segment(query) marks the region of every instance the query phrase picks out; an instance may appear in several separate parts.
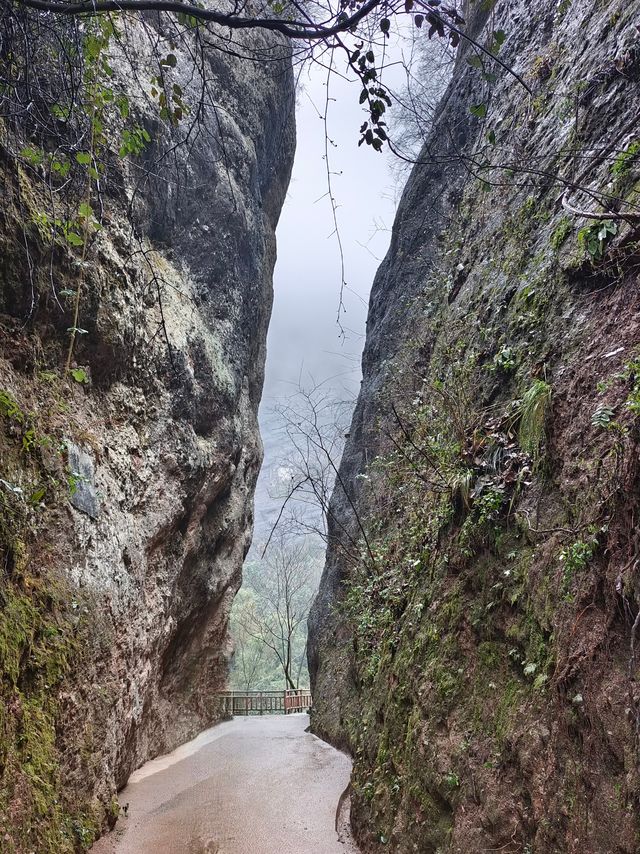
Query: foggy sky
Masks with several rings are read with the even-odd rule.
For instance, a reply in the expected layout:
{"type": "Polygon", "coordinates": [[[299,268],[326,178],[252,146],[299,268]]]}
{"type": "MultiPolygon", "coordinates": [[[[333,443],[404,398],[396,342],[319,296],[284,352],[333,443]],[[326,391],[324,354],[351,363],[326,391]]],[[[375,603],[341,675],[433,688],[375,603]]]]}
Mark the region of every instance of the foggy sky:
{"type": "Polygon", "coordinates": [[[273,519],[274,503],[269,497],[268,484],[286,452],[278,428],[280,423],[272,409],[293,393],[300,380],[304,386],[327,381],[327,386],[339,399],[355,399],[359,386],[360,368],[369,293],[375,272],[388,246],[397,193],[386,154],[378,154],[366,146],[358,147],[358,129],[367,114],[358,106],[359,85],[332,77],[328,118],[333,193],[339,206],[338,217],[344,252],[347,287],[343,297],[347,313],[341,313],[341,323],[347,335],[343,338],[336,320],[340,298],[340,258],[327,191],[324,124],[317,112],[324,113],[326,93],[326,72],[316,66],[301,78],[297,114],[297,149],[292,179],[277,231],[278,258],[274,276],[274,305],[268,340],[265,386],[259,419],[265,448],[265,459],[256,495],[256,539],[260,539],[269,518],[273,519]]]}

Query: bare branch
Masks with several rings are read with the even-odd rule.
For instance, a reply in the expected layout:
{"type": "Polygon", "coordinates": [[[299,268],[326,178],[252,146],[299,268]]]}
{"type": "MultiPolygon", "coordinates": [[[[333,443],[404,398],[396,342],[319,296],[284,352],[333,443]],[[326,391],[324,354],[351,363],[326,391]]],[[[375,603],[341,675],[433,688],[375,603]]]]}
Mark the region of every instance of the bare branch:
{"type": "Polygon", "coordinates": [[[331,26],[316,24],[311,26],[306,22],[254,17],[245,17],[219,12],[176,0],[89,0],[73,3],[57,2],[57,0],[13,0],[16,4],[41,11],[70,16],[87,15],[92,16],[110,12],[132,11],[137,12],[166,12],[185,15],[198,20],[209,22],[234,29],[253,29],[258,28],[273,31],[294,39],[315,40],[327,39],[337,34],[350,31],[380,4],[382,0],[369,0],[350,16],[338,15],[337,22],[331,26]]]}

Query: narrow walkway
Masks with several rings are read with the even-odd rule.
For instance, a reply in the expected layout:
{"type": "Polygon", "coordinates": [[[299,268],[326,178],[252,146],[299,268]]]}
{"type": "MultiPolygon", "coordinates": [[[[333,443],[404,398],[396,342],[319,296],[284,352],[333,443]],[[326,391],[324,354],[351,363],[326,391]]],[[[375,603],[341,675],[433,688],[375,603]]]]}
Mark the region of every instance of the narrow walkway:
{"type": "Polygon", "coordinates": [[[113,833],[102,839],[91,850],[92,854],[275,854],[353,854],[357,849],[349,842],[339,842],[335,829],[336,807],[349,779],[351,760],[305,730],[309,722],[308,715],[299,715],[237,718],[205,732],[173,753],[148,763],[135,773],[119,796],[120,804],[129,804],[128,815],[121,817],[113,833]]]}

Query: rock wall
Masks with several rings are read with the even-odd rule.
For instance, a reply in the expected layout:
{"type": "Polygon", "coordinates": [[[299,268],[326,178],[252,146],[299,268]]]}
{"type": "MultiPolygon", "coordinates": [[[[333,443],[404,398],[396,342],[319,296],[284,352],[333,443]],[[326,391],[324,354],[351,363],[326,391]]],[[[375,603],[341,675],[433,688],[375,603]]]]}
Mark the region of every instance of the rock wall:
{"type": "Polygon", "coordinates": [[[321,587],[310,617],[310,667],[314,692],[313,729],[353,752],[352,822],[365,851],[634,852],[640,843],[638,758],[637,617],[640,612],[638,538],[640,339],[638,316],[639,89],[640,61],[637,10],[625,2],[514,1],[467,5],[468,33],[503,59],[527,86],[463,41],[449,88],[401,200],[389,250],[372,287],[363,364],[364,378],[333,499],[329,549],[321,587]]]}
{"type": "MultiPolygon", "coordinates": [[[[174,129],[162,123],[131,80],[131,105],[151,144],[131,166],[116,161],[102,187],[102,227],[82,260],[77,250],[44,241],[40,226],[49,203],[34,172],[17,154],[25,143],[19,125],[2,128],[0,239],[4,264],[0,278],[0,677],[0,849],[7,852],[84,850],[117,815],[116,791],[142,762],[185,741],[220,717],[214,693],[225,685],[229,651],[227,619],[251,537],[254,487],[263,454],[256,417],[262,389],[266,334],[271,308],[276,225],[290,175],[294,150],[294,98],[288,46],[275,37],[252,33],[242,37],[242,48],[264,60],[254,63],[215,44],[205,53],[208,100],[189,87],[188,44],[174,47],[175,77],[195,120],[186,144],[177,145],[186,124],[174,129]],[[71,376],[63,368],[80,268],[82,277],[78,334],[71,376]]],[[[137,70],[143,80],[151,78],[147,21],[139,33],[130,25],[129,45],[138,43],[137,70]]],[[[118,75],[126,75],[128,66],[117,52],[111,61],[118,75]]]]}

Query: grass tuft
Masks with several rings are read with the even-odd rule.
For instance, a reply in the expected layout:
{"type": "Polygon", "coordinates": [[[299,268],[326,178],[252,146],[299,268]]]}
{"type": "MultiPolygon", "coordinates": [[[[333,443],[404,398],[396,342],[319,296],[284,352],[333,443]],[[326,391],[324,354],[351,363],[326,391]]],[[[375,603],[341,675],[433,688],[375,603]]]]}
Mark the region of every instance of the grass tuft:
{"type": "Polygon", "coordinates": [[[551,386],[543,380],[538,379],[530,386],[521,399],[519,409],[519,423],[518,438],[520,446],[536,460],[539,455],[541,446],[545,436],[545,423],[551,400],[551,386]]]}

